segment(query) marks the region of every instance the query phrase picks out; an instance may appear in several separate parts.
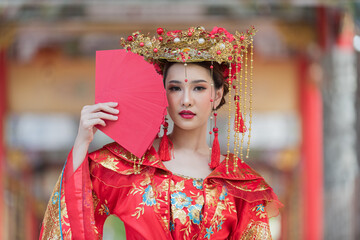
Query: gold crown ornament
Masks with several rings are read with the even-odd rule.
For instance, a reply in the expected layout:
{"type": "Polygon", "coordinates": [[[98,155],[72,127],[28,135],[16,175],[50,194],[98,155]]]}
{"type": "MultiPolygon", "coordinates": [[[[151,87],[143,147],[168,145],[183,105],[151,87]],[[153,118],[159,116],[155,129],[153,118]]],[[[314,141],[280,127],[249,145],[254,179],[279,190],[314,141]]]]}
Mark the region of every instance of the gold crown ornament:
{"type": "MultiPolygon", "coordinates": [[[[212,31],[206,31],[205,28],[201,27],[191,27],[185,30],[168,31],[162,28],[158,28],[156,36],[150,36],[150,34],[142,34],[139,32],[135,32],[126,39],[121,38],[120,43],[127,50],[142,56],[149,62],[154,64],[156,70],[161,73],[166,62],[183,62],[186,68],[187,63],[208,61],[212,63],[216,62],[225,67],[224,75],[228,83],[228,126],[226,166],[227,173],[229,173],[230,140],[233,139],[234,143],[233,154],[243,160],[243,147],[245,143],[245,132],[248,132],[246,158],[249,158],[252,117],[253,59],[253,38],[256,32],[255,28],[251,27],[244,32],[240,32],[236,31],[235,34],[230,34],[225,28],[214,27],[212,31]],[[231,133],[232,126],[231,121],[233,115],[235,116],[234,120],[233,137],[231,133]]],[[[215,110],[214,114],[215,122],[215,128],[211,126],[210,137],[214,133],[216,141],[218,129],[216,126],[216,118],[217,114],[215,110]]],[[[211,164],[211,168],[215,168],[219,163],[211,164]]],[[[234,173],[237,166],[237,161],[234,162],[234,173]]],[[[214,155],[214,149],[210,148],[211,155],[214,155]]],[[[216,154],[220,160],[219,149],[216,154]]],[[[211,76],[212,74],[212,65],[211,68],[211,76]]]]}
{"type": "Polygon", "coordinates": [[[236,32],[234,36],[222,28],[215,27],[211,32],[206,31],[204,27],[192,27],[186,30],[167,31],[162,28],[157,28],[157,36],[153,36],[142,34],[139,32],[135,32],[126,39],[122,38],[120,41],[121,45],[128,50],[139,55],[144,56],[147,61],[151,62],[164,60],[172,62],[190,62],[215,61],[219,63],[234,63],[238,62],[235,56],[246,52],[246,49],[252,42],[253,37],[256,31],[254,27],[252,27],[244,33],[236,32]]]}

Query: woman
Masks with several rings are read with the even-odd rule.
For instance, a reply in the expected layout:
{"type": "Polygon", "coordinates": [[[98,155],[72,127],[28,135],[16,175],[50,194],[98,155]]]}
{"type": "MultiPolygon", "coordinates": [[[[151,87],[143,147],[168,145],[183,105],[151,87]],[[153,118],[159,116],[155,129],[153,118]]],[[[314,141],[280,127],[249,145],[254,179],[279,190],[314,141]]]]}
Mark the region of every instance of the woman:
{"type": "MultiPolygon", "coordinates": [[[[142,158],[137,158],[116,143],[109,144],[91,154],[87,154],[88,147],[93,138],[97,125],[105,126],[107,121],[116,121],[118,112],[115,108],[118,103],[109,102],[83,107],[78,134],[62,175],[50,200],[42,228],[40,238],[45,239],[60,237],[67,239],[101,239],[103,225],[107,217],[112,213],[124,221],[128,239],[271,239],[268,221],[269,216],[277,215],[277,208],[281,206],[272,190],[258,174],[232,154],[219,156],[216,152],[217,127],[213,129],[215,143],[212,149],[207,144],[207,125],[209,116],[218,115],[213,112],[226,102],[224,97],[235,79],[234,75],[240,74],[241,70],[235,65],[236,70],[232,76],[232,64],[228,65],[227,82],[223,74],[223,66],[213,61],[199,61],[199,56],[208,56],[199,52],[191,56],[191,50],[180,50],[180,61],[168,62],[178,56],[162,54],[156,65],[163,75],[168,102],[168,112],[174,123],[172,134],[155,140],[151,149],[146,152],[142,158]],[[190,61],[192,56],[197,59],[193,62],[190,61]]],[[[169,46],[167,38],[178,44],[177,38],[186,37],[188,44],[197,36],[196,51],[200,51],[198,45],[205,44],[198,40],[206,36],[210,39],[232,39],[225,30],[216,29],[209,33],[201,28],[191,28],[183,32],[177,31],[167,33],[167,37],[163,34],[163,29],[158,30],[159,37],[155,39],[169,46]]],[[[235,131],[241,134],[246,130],[235,93],[235,102],[238,106],[235,131]]],[[[133,52],[137,52],[134,46],[144,47],[144,39],[136,32],[129,40],[133,52]],[[136,40],[142,41],[137,45],[136,40]]],[[[158,56],[159,48],[151,53],[158,56]]],[[[170,51],[164,47],[164,54],[170,51]]],[[[154,62],[155,57],[149,59],[154,62]]]]}

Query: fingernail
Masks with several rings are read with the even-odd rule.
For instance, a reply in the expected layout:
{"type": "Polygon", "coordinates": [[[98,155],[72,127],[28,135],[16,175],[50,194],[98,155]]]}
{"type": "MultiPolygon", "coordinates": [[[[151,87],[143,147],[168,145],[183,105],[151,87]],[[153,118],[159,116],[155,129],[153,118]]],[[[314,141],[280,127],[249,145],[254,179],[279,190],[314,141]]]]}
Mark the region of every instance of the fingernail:
{"type": "Polygon", "coordinates": [[[118,118],[116,115],[115,117],[116,121],[118,118]]]}

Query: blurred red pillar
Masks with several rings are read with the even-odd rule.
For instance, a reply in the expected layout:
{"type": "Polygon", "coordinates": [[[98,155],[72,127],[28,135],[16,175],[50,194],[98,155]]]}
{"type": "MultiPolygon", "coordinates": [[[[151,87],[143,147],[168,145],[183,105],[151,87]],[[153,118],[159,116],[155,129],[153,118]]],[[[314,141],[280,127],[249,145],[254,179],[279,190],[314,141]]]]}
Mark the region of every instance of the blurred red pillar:
{"type": "Polygon", "coordinates": [[[319,240],[323,239],[323,139],[322,98],[320,90],[316,84],[308,79],[308,68],[309,64],[305,56],[301,56],[299,60],[300,99],[302,126],[302,144],[301,148],[302,152],[302,161],[303,167],[302,171],[303,189],[303,228],[303,240],[319,240]]]}
{"type": "MultiPolygon", "coordinates": [[[[4,132],[4,124],[7,104],[6,103],[7,98],[6,95],[6,87],[7,73],[6,56],[6,52],[5,48],[0,48],[0,122],[0,177],[0,213],[4,213],[4,178],[3,180],[4,174],[5,153],[4,132]]],[[[0,215],[0,240],[3,239],[3,235],[4,231],[3,227],[4,225],[4,215],[0,215]]]]}

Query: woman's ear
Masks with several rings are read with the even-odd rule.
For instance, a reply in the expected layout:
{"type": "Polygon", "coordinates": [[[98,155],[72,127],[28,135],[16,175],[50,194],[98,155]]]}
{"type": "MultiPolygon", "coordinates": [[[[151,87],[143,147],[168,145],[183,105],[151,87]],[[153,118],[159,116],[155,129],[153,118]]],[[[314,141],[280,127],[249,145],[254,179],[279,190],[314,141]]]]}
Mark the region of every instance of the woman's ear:
{"type": "Polygon", "coordinates": [[[214,103],[216,104],[214,104],[215,110],[219,105],[223,96],[223,91],[224,93],[223,85],[221,88],[217,89],[216,88],[215,95],[215,99],[214,103]]]}

